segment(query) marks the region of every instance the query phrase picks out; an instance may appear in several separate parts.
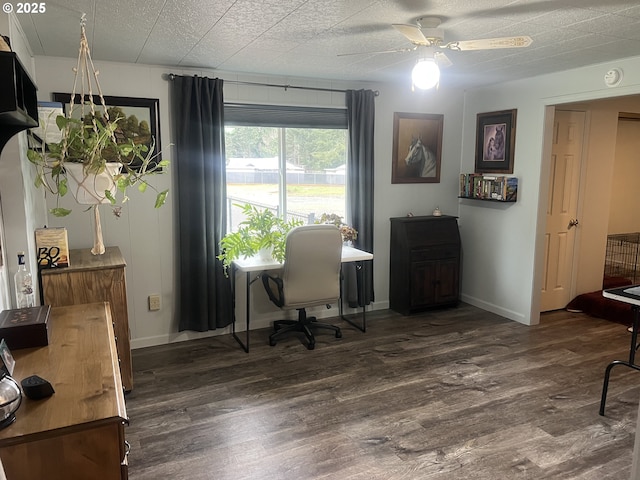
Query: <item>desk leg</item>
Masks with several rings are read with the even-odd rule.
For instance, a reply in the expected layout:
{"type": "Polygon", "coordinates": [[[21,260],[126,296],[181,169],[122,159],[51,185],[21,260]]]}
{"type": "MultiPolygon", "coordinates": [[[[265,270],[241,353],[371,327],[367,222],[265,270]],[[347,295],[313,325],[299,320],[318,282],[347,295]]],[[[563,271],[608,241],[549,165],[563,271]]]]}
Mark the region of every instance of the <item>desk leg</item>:
{"type": "Polygon", "coordinates": [[[640,307],[633,305],[632,308],[634,312],[631,339],[630,343],[629,360],[627,361],[615,360],[608,365],[605,371],[605,376],[604,380],[599,413],[602,417],[604,415],[609,379],[612,368],[617,365],[624,365],[633,369],[640,371],[640,366],[635,364],[635,354],[638,346],[637,344],[638,332],[640,324],[640,307]]]}
{"type": "Polygon", "coordinates": [[[633,305],[632,308],[634,312],[633,319],[633,323],[631,340],[629,356],[629,364],[635,365],[635,354],[638,347],[637,342],[638,333],[638,329],[640,325],[640,307],[633,305]]]}
{"type": "Polygon", "coordinates": [[[363,332],[366,332],[366,306],[364,302],[364,282],[362,277],[363,273],[363,265],[361,261],[355,262],[356,272],[356,279],[358,295],[358,303],[362,303],[362,321],[360,326],[344,316],[343,311],[342,284],[343,275],[341,275],[341,291],[339,307],[339,314],[342,319],[351,325],[363,332]]]}
{"type": "MultiPolygon", "coordinates": [[[[246,294],[246,311],[245,313],[246,321],[245,342],[243,343],[239,337],[236,332],[235,325],[236,321],[235,310],[235,288],[233,288],[232,288],[234,312],[232,328],[232,335],[240,345],[246,353],[249,353],[249,337],[250,315],[250,287],[251,283],[250,277],[250,273],[246,271],[246,286],[245,290],[246,294]]],[[[236,270],[232,268],[232,285],[235,287],[235,280],[236,270]]]]}

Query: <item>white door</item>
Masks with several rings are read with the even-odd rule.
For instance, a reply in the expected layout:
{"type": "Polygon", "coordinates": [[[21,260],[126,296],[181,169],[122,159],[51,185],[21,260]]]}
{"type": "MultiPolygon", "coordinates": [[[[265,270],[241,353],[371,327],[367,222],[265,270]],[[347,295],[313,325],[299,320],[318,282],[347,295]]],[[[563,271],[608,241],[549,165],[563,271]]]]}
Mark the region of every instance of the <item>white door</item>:
{"type": "Polygon", "coordinates": [[[541,300],[541,312],[565,308],[571,299],[572,272],[576,231],[579,227],[577,214],[580,168],[582,158],[585,112],[561,111],[557,109],[555,113],[551,165],[549,183],[549,196],[547,204],[547,216],[545,242],[544,273],[541,300]]]}

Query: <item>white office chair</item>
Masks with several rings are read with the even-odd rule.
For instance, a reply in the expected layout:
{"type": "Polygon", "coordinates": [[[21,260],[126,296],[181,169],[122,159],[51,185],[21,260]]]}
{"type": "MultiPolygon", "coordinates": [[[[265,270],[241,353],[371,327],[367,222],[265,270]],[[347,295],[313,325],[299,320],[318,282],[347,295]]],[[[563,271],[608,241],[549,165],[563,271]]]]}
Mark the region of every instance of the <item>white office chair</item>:
{"type": "Polygon", "coordinates": [[[307,317],[305,308],[320,305],[327,305],[338,302],[340,297],[340,276],[342,239],[339,229],[333,225],[315,224],[297,227],[291,230],[286,237],[284,269],[280,278],[263,273],[262,280],[270,300],[281,309],[298,309],[298,320],[279,320],[274,322],[274,333],[269,336],[269,345],[274,346],[279,338],[293,332],[302,333],[307,337],[307,349],[315,349],[314,329],[327,329],[333,331],[336,338],[341,338],[342,334],[340,328],[336,326],[317,322],[316,317],[307,317]]]}

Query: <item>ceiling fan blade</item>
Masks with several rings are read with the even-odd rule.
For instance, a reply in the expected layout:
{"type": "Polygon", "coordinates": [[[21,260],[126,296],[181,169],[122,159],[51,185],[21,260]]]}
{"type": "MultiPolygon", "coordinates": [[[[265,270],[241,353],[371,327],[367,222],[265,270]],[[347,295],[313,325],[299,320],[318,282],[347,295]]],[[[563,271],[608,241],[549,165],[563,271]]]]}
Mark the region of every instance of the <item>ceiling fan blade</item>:
{"type": "Polygon", "coordinates": [[[337,54],[338,57],[344,56],[365,55],[381,54],[392,53],[398,53],[414,51],[418,47],[409,47],[405,48],[380,51],[359,52],[349,53],[337,54]]]}
{"type": "Polygon", "coordinates": [[[506,48],[520,48],[527,47],[532,44],[532,39],[528,36],[516,36],[512,37],[505,37],[475,40],[451,42],[442,47],[454,50],[458,50],[462,51],[473,50],[501,49],[506,48]]]}
{"type": "Polygon", "coordinates": [[[431,42],[426,38],[419,27],[415,25],[399,24],[392,24],[393,27],[407,38],[411,42],[415,45],[430,46],[431,42]]]}
{"type": "Polygon", "coordinates": [[[434,55],[434,59],[437,65],[442,68],[446,68],[451,66],[453,64],[449,58],[442,52],[435,52],[434,55]]]}

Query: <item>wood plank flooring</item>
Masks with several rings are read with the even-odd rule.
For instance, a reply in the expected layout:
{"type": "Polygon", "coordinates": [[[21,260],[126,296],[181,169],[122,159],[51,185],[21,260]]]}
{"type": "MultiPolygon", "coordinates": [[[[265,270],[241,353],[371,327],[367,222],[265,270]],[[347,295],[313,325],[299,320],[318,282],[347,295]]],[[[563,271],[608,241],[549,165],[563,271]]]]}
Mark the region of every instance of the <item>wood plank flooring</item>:
{"type": "Polygon", "coordinates": [[[126,398],[130,424],[125,433],[132,447],[129,457],[129,472],[131,480],[162,479],[258,479],[262,480],[347,479],[379,480],[400,479],[629,479],[640,391],[640,372],[621,366],[613,368],[605,417],[598,414],[604,369],[611,360],[627,358],[630,338],[624,326],[580,314],[561,311],[545,314],[540,325],[531,328],[464,304],[454,308],[405,317],[390,311],[368,313],[368,331],[363,333],[336,318],[333,322],[343,328],[343,338],[320,334],[315,350],[310,351],[294,336],[271,347],[267,345],[268,329],[251,332],[252,351],[246,355],[229,335],[133,351],[134,389],[126,398]]]}

